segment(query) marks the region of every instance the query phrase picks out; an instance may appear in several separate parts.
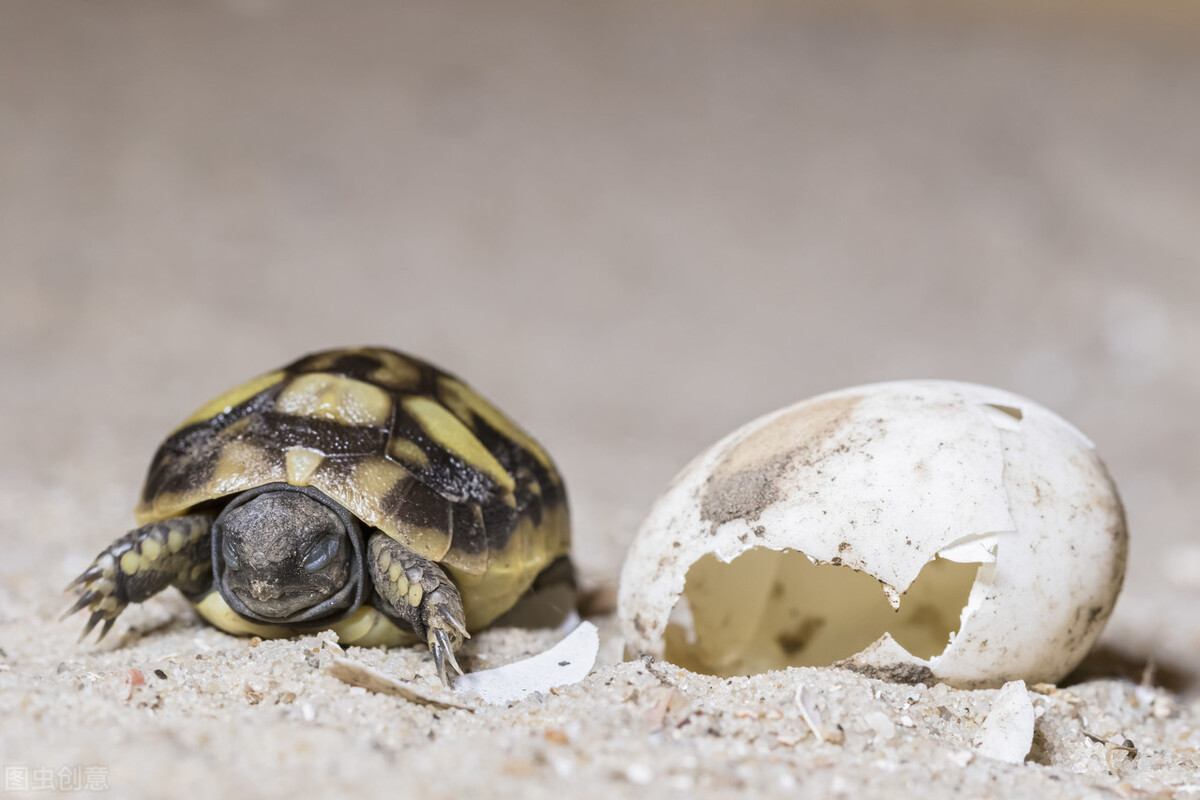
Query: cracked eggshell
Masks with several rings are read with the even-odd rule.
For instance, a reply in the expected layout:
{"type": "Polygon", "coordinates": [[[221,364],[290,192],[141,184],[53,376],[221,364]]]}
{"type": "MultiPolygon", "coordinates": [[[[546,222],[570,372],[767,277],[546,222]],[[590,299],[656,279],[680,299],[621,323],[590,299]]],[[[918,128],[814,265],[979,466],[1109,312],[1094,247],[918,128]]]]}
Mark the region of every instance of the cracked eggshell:
{"type": "MultiPolygon", "coordinates": [[[[998,686],[1008,681],[1056,682],[1076,666],[1097,638],[1112,609],[1123,579],[1127,545],[1124,513],[1114,485],[1089,439],[1054,413],[1025,398],[996,388],[949,381],[896,381],[836,391],[766,415],[738,429],[693,460],[657,500],[633,542],[620,576],[618,614],[629,652],[663,656],[669,619],[690,626],[695,608],[735,610],[691,629],[748,640],[761,625],[749,616],[782,613],[771,606],[771,574],[733,586],[709,580],[700,597],[680,603],[691,566],[707,555],[727,563],[750,551],[799,551],[815,564],[840,565],[875,578],[892,609],[903,609],[904,595],[930,562],[979,564],[945,637],[925,658],[909,653],[886,629],[869,635],[866,646],[836,664],[879,676],[912,681],[938,680],[964,687],[998,686]]],[[[840,595],[821,595],[818,604],[827,609],[845,601],[840,595]]],[[[819,629],[827,620],[818,608],[803,610],[819,629]]],[[[775,653],[787,664],[787,646],[775,653]]]]}

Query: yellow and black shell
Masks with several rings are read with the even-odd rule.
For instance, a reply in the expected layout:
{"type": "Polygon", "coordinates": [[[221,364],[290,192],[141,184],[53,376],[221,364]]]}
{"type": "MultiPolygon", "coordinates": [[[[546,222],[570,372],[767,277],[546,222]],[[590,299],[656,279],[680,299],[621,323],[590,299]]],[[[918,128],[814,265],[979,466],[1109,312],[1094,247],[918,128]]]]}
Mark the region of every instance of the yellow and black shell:
{"type": "Polygon", "coordinates": [[[511,420],[460,380],[422,360],[384,348],[354,348],[315,353],[242,384],[200,407],[160,446],[149,469],[137,514],[140,525],[212,506],[235,493],[278,482],[314,487],[342,505],[368,526],[379,529],[419,555],[440,563],[459,586],[469,629],[482,628],[512,607],[542,570],[569,551],[569,519],[563,482],[545,450],[511,420]]]}

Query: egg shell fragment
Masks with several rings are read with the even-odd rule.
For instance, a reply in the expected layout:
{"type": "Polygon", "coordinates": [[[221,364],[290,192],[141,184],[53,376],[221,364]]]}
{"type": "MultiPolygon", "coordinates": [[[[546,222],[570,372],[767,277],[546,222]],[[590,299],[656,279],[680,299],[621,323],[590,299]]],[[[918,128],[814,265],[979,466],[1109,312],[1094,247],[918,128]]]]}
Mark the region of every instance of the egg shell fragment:
{"type": "Polygon", "coordinates": [[[1035,710],[1025,684],[1021,680],[1005,684],[997,694],[992,706],[976,738],[975,747],[980,754],[990,758],[1014,764],[1022,764],[1031,750],[1035,727],[1035,710]]]}
{"type": "MultiPolygon", "coordinates": [[[[757,419],[722,439],[684,468],[655,503],[634,540],[621,573],[618,612],[628,651],[663,657],[669,618],[689,610],[680,602],[691,567],[707,554],[727,563],[752,550],[797,551],[815,563],[839,565],[874,577],[894,609],[926,565],[936,559],[979,565],[955,632],[942,652],[923,659],[911,654],[887,632],[839,664],[875,675],[910,681],[936,679],[964,687],[998,686],[1008,681],[1056,682],[1077,665],[1097,638],[1113,607],[1123,579],[1127,549],[1124,513],[1114,485],[1089,439],[1060,417],[1026,398],[992,387],[948,381],[897,381],[847,389],[816,397],[757,419]]],[[[766,580],[736,588],[739,612],[773,613],[766,580]]],[[[731,615],[706,628],[734,638],[752,636],[758,621],[731,615]]],[[[719,606],[726,601],[717,585],[697,606],[719,606]]]]}

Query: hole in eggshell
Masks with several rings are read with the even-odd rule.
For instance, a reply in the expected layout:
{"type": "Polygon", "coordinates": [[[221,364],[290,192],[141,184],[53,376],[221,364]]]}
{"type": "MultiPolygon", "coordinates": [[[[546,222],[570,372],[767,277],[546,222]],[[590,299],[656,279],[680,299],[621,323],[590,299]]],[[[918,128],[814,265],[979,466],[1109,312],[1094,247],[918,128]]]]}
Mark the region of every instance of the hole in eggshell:
{"type": "Polygon", "coordinates": [[[958,630],[980,565],[936,558],[928,563],[902,596],[898,612],[888,602],[879,580],[845,566],[814,564],[799,551],[756,548],[727,563],[707,554],[690,567],[683,593],[667,627],[664,657],[671,662],[697,672],[726,676],[754,674],[790,666],[827,666],[858,653],[888,632],[911,655],[926,660],[943,653],[958,630]]]}

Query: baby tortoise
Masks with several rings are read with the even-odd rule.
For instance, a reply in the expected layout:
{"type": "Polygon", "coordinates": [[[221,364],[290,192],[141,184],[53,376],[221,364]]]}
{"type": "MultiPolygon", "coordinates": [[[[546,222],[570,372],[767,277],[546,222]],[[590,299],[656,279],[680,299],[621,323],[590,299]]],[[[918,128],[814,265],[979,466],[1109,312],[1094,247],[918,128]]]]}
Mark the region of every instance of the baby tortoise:
{"type": "Polygon", "coordinates": [[[538,582],[573,582],[565,489],[553,462],[537,442],[460,380],[421,360],[382,347],[323,351],[251,380],[203,405],[164,441],[152,460],[136,514],[140,527],[115,540],[68,588],[79,595],[68,615],[87,607],[91,612],[83,637],[102,621],[101,639],[128,604],[142,602],[171,585],[180,589],[208,622],[230,633],[274,638],[332,628],[343,643],[373,647],[427,642],[443,682],[449,666],[461,674],[453,653],[466,636],[498,619],[538,582]]]}

